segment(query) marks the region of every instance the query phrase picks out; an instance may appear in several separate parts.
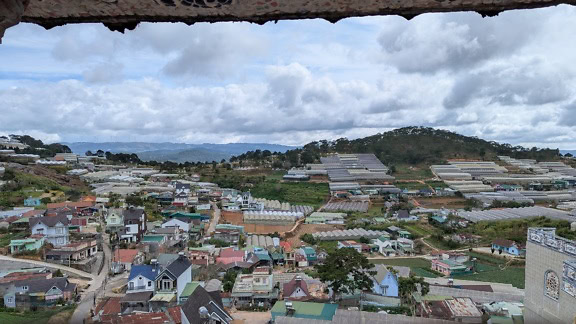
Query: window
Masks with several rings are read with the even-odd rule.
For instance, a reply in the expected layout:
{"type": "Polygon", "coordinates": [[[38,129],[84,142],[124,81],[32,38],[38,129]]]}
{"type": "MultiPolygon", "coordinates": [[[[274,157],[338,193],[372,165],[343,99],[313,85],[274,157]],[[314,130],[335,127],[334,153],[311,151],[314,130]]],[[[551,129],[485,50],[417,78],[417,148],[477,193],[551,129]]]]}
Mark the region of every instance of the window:
{"type": "Polygon", "coordinates": [[[129,282],[129,289],[132,290],[134,289],[134,282],[129,282]]]}
{"type": "Polygon", "coordinates": [[[550,270],[545,273],[545,295],[550,298],[557,300],[558,300],[559,296],[559,292],[560,286],[559,278],[555,272],[550,270]]]}
{"type": "Polygon", "coordinates": [[[13,297],[8,297],[7,299],[7,303],[13,303],[13,297]]]}
{"type": "Polygon", "coordinates": [[[152,286],[152,282],[150,281],[148,281],[148,287],[151,287],[152,286]]]}
{"type": "Polygon", "coordinates": [[[30,288],[28,286],[24,286],[21,288],[25,291],[26,291],[30,288]]]}
{"type": "Polygon", "coordinates": [[[64,231],[62,227],[57,227],[56,229],[56,233],[59,234],[63,234],[64,231]]]}

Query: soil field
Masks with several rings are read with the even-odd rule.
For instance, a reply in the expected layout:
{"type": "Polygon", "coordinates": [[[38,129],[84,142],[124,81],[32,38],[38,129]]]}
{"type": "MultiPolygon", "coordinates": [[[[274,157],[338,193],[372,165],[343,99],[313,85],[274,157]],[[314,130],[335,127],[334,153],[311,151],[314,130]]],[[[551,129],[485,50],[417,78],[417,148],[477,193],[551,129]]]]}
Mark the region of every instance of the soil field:
{"type": "Polygon", "coordinates": [[[342,226],[333,225],[319,224],[301,224],[296,230],[293,236],[285,239],[290,243],[292,247],[299,247],[302,245],[302,241],[300,240],[300,236],[304,234],[311,234],[317,232],[331,231],[345,228],[342,226]]]}
{"type": "Polygon", "coordinates": [[[426,208],[441,208],[443,207],[451,209],[454,208],[464,208],[468,206],[467,200],[462,198],[456,197],[427,197],[423,198],[414,198],[419,203],[421,207],[426,208]]]}

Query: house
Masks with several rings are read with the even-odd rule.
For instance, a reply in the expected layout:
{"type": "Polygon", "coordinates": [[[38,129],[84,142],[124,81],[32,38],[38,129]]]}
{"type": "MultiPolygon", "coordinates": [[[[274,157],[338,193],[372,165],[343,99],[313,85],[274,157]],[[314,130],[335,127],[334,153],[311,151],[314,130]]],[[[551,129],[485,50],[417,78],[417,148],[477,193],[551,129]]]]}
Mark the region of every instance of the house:
{"type": "Polygon", "coordinates": [[[237,250],[233,248],[224,248],[226,249],[221,249],[219,257],[216,258],[216,263],[229,264],[229,263],[246,261],[245,260],[246,256],[246,252],[242,250],[237,250]]]}
{"type": "Polygon", "coordinates": [[[150,312],[150,300],[153,295],[153,291],[141,291],[139,292],[134,292],[125,294],[125,296],[121,298],[119,302],[121,310],[121,313],[125,314],[129,313],[138,312],[150,312]]]}
{"type": "Polygon", "coordinates": [[[399,297],[399,277],[409,277],[410,273],[410,267],[402,267],[398,266],[392,267],[394,271],[390,271],[385,265],[379,264],[375,266],[376,274],[372,277],[373,283],[372,292],[379,295],[383,296],[392,297],[399,297]]]}
{"type": "Polygon", "coordinates": [[[239,241],[241,236],[244,235],[244,226],[233,225],[227,224],[219,224],[215,226],[215,231],[213,234],[213,238],[220,240],[236,245],[239,241]]]}
{"type": "Polygon", "coordinates": [[[198,285],[193,290],[184,303],[180,306],[181,320],[182,324],[213,323],[228,324],[232,323],[233,319],[230,315],[224,308],[219,291],[208,292],[202,287],[198,285]]]}
{"type": "Polygon", "coordinates": [[[45,240],[44,236],[37,235],[33,235],[25,239],[18,239],[10,241],[10,250],[11,254],[15,254],[20,253],[26,251],[36,251],[43,247],[45,240]]]}
{"type": "Polygon", "coordinates": [[[105,297],[97,304],[94,310],[94,315],[91,319],[95,322],[104,322],[108,321],[110,317],[120,315],[122,311],[121,304],[120,306],[121,297],[105,297]]]}
{"type": "Polygon", "coordinates": [[[407,231],[403,230],[401,230],[397,232],[397,234],[399,238],[410,239],[411,237],[411,233],[407,231]]]}
{"type": "Polygon", "coordinates": [[[211,249],[207,249],[204,247],[200,248],[193,248],[189,250],[188,254],[189,259],[191,263],[196,265],[207,266],[216,262],[216,257],[215,255],[216,251],[211,249]]]}
{"type": "Polygon", "coordinates": [[[395,217],[396,217],[398,221],[416,221],[420,218],[417,217],[419,216],[413,215],[412,216],[408,210],[399,210],[395,213],[395,217]]]}
{"type": "Polygon", "coordinates": [[[526,254],[526,250],[525,246],[519,244],[513,241],[504,239],[497,239],[492,242],[492,249],[496,251],[502,251],[508,254],[516,256],[523,256],[526,254]]]}
{"type": "Polygon", "coordinates": [[[308,286],[305,280],[304,281],[300,275],[296,275],[293,279],[283,285],[283,290],[282,288],[283,296],[283,300],[301,301],[305,301],[314,299],[308,290],[308,286]]]}
{"type": "Polygon", "coordinates": [[[114,252],[111,266],[113,273],[118,273],[122,272],[126,270],[131,271],[132,264],[138,264],[142,263],[143,259],[143,255],[139,250],[135,249],[116,249],[114,252]]]}
{"type": "Polygon", "coordinates": [[[174,198],[172,204],[174,206],[183,207],[187,207],[189,202],[189,198],[187,193],[182,192],[174,195],[174,198]]]}
{"type": "Polygon", "coordinates": [[[69,264],[73,262],[76,263],[88,259],[92,257],[97,253],[98,247],[98,243],[96,239],[90,239],[86,240],[72,242],[66,245],[47,250],[44,254],[47,261],[52,261],[60,263],[65,263],[69,264]]]}
{"type": "Polygon", "coordinates": [[[69,242],[69,228],[68,230],[69,221],[66,216],[53,216],[51,217],[45,216],[43,217],[36,217],[30,218],[29,222],[32,235],[41,235],[45,237],[46,242],[50,243],[56,247],[61,246],[67,245],[69,242]]]}
{"type": "Polygon", "coordinates": [[[34,207],[42,205],[41,199],[37,197],[28,197],[28,198],[24,200],[24,206],[29,207],[34,207]]]}
{"type": "Polygon", "coordinates": [[[301,250],[297,250],[295,253],[295,265],[298,267],[308,267],[309,265],[308,261],[305,255],[304,255],[299,252],[301,250]]]}
{"type": "Polygon", "coordinates": [[[187,283],[191,282],[192,278],[192,265],[188,258],[182,254],[180,254],[177,259],[173,261],[159,273],[155,279],[156,292],[170,293],[175,294],[177,300],[178,300],[187,283]]]}
{"type": "Polygon", "coordinates": [[[309,267],[317,263],[318,259],[317,256],[316,251],[314,248],[306,246],[299,249],[301,251],[300,253],[305,256],[309,267]]]}
{"type": "Polygon", "coordinates": [[[366,253],[370,252],[370,247],[366,244],[365,244],[350,240],[346,241],[338,241],[337,246],[338,249],[345,248],[351,248],[355,250],[359,253],[361,253],[366,252],[366,253]]]}
{"type": "Polygon", "coordinates": [[[295,266],[295,252],[290,243],[285,241],[281,241],[280,244],[281,247],[284,255],[284,260],[286,265],[291,266],[295,266]]]}
{"type": "Polygon", "coordinates": [[[31,279],[12,282],[7,290],[4,294],[4,306],[8,308],[29,308],[35,306],[48,306],[56,304],[60,300],[69,301],[75,298],[77,291],[76,284],[70,283],[67,278],[59,277],[60,278],[42,279],[31,279]]]}
{"type": "Polygon", "coordinates": [[[175,193],[176,195],[181,194],[189,195],[191,191],[191,185],[187,183],[183,183],[177,182],[175,184],[175,193]]]}
{"type": "Polygon", "coordinates": [[[110,231],[111,232],[115,232],[124,226],[124,221],[122,209],[109,209],[105,217],[106,226],[106,230],[110,231]]]}
{"type": "Polygon", "coordinates": [[[447,298],[443,300],[422,300],[416,304],[416,314],[424,318],[441,319],[457,322],[474,323],[483,323],[482,314],[471,299],[467,297],[461,298],[447,298]]]}
{"type": "Polygon", "coordinates": [[[166,237],[166,241],[187,241],[188,238],[187,235],[181,235],[180,230],[176,227],[168,227],[164,228],[157,228],[150,231],[150,234],[155,235],[162,235],[166,237]]]}
{"type": "Polygon", "coordinates": [[[330,323],[338,308],[338,304],[325,304],[309,302],[289,301],[277,301],[271,309],[272,323],[273,323],[277,317],[284,316],[296,319],[303,319],[299,322],[303,323],[312,322],[330,323]]]}
{"type": "Polygon", "coordinates": [[[273,275],[268,272],[264,273],[258,272],[259,273],[247,274],[239,274],[237,277],[232,290],[231,296],[235,305],[239,307],[251,304],[256,305],[261,305],[269,307],[279,298],[279,291],[274,284],[273,275]]]}
{"type": "Polygon", "coordinates": [[[149,265],[132,265],[129,276],[127,286],[127,294],[131,293],[148,292],[153,292],[155,289],[155,285],[154,283],[160,269],[159,265],[154,262],[149,265]]]}
{"type": "Polygon", "coordinates": [[[450,276],[467,273],[472,272],[471,267],[465,265],[461,263],[449,260],[431,260],[431,269],[438,272],[442,273],[446,276],[450,276]]]}
{"type": "Polygon", "coordinates": [[[187,221],[182,220],[180,219],[174,218],[164,222],[161,226],[162,228],[166,228],[173,227],[177,228],[182,231],[187,233],[189,230],[191,226],[192,221],[191,219],[187,219],[187,221]]]}
{"type": "Polygon", "coordinates": [[[167,237],[163,235],[144,235],[141,240],[140,242],[143,244],[147,244],[162,245],[166,243],[167,241],[167,237]]]}
{"type": "Polygon", "coordinates": [[[147,220],[147,216],[144,209],[130,208],[122,211],[124,226],[127,232],[120,238],[129,242],[139,242],[144,234],[146,230],[147,220]]]}

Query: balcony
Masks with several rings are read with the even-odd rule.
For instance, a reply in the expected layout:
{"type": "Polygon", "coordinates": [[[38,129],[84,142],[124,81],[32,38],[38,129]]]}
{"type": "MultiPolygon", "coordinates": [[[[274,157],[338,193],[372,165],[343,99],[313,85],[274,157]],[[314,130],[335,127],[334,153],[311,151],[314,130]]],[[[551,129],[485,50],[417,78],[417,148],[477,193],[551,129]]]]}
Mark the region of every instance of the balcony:
{"type": "Polygon", "coordinates": [[[153,290],[153,286],[147,287],[149,286],[143,285],[139,286],[136,286],[128,287],[127,292],[134,292],[148,290],[153,290]]]}

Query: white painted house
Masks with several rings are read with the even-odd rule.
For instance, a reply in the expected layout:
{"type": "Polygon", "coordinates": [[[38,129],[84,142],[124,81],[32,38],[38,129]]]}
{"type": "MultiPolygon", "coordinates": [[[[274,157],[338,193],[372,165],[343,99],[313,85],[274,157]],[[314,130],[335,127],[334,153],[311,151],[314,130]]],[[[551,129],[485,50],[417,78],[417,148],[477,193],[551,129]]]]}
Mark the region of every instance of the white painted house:
{"type": "Polygon", "coordinates": [[[161,226],[162,228],[166,228],[175,227],[185,232],[188,232],[190,227],[189,223],[187,223],[181,220],[174,218],[164,222],[161,226]]]}
{"type": "Polygon", "coordinates": [[[158,274],[160,266],[156,264],[151,265],[132,265],[130,272],[129,278],[127,285],[127,293],[131,293],[144,292],[148,291],[153,292],[155,289],[155,279],[158,274]]]}
{"type": "Polygon", "coordinates": [[[32,235],[40,235],[44,236],[46,242],[50,243],[56,247],[63,246],[69,244],[69,228],[68,230],[69,221],[67,217],[63,215],[58,216],[54,216],[34,217],[30,218],[29,222],[32,235]]]}
{"type": "Polygon", "coordinates": [[[164,269],[160,272],[156,278],[156,292],[175,292],[177,300],[180,300],[180,296],[188,283],[192,281],[192,265],[188,258],[182,254],[177,259],[173,261],[164,269]]]}

